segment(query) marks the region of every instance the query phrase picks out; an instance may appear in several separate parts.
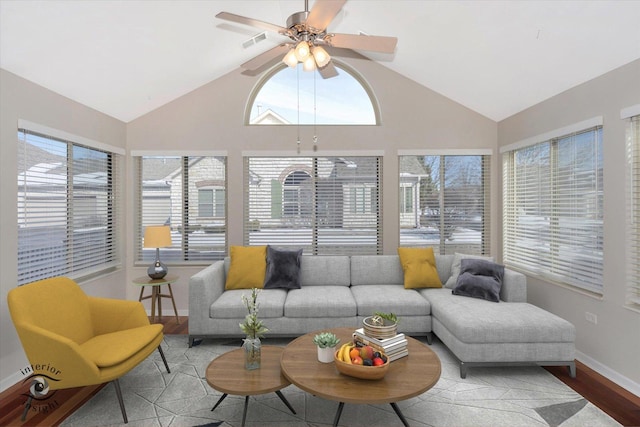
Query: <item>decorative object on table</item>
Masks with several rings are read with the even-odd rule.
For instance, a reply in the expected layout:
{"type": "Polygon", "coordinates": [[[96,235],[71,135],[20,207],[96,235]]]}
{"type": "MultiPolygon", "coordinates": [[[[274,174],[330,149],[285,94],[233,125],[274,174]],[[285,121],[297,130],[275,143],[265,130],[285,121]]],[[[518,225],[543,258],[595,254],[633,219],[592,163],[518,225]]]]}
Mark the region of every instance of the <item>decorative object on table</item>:
{"type": "MultiPolygon", "coordinates": [[[[375,362],[371,365],[367,365],[363,364],[363,359],[359,356],[352,359],[350,353],[355,348],[357,349],[353,343],[344,343],[339,349],[334,352],[334,360],[337,370],[342,374],[357,378],[369,380],[377,380],[383,378],[388,370],[390,361],[384,353],[374,356],[373,349],[369,347],[368,351],[372,352],[371,356],[375,362]]],[[[360,351],[364,351],[361,347],[360,351]]]]}
{"type": "Polygon", "coordinates": [[[334,354],[336,350],[336,346],[339,344],[340,340],[334,333],[330,332],[323,332],[314,336],[313,341],[317,347],[318,361],[325,363],[329,363],[333,360],[334,354]]]}
{"type": "Polygon", "coordinates": [[[408,342],[404,334],[400,333],[393,337],[384,339],[378,339],[367,336],[364,332],[364,328],[354,330],[353,335],[353,340],[357,347],[368,345],[381,352],[387,355],[390,362],[399,359],[408,355],[408,350],[407,346],[408,342]]]}
{"type": "Polygon", "coordinates": [[[148,268],[147,272],[150,278],[155,279],[162,279],[168,273],[168,269],[165,264],[160,261],[159,248],[164,247],[170,247],[172,243],[170,228],[169,226],[145,226],[144,241],[143,248],[156,248],[156,258],[154,263],[148,268]]]}
{"type": "Polygon", "coordinates": [[[243,323],[239,324],[240,328],[247,335],[243,342],[243,347],[245,351],[245,368],[248,370],[257,369],[260,367],[261,345],[261,339],[268,330],[261,320],[258,319],[259,306],[257,300],[259,289],[253,287],[250,299],[243,293],[242,300],[247,308],[248,312],[243,323]]]}
{"type": "Polygon", "coordinates": [[[363,319],[364,332],[367,336],[378,339],[383,339],[395,337],[397,334],[397,329],[398,317],[393,313],[375,312],[373,316],[370,316],[363,319]]]}

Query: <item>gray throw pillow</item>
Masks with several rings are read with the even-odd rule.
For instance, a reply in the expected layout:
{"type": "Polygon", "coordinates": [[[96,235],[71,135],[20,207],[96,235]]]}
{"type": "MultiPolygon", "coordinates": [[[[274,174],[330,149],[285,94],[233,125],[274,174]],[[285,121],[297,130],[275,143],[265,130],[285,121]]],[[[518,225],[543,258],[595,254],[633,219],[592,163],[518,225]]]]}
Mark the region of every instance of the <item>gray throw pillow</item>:
{"type": "Polygon", "coordinates": [[[493,262],[479,259],[462,259],[460,273],[457,280],[456,287],[452,290],[452,294],[464,296],[484,299],[488,301],[497,302],[501,301],[499,295],[504,275],[504,266],[497,264],[493,262]]]}
{"type": "Polygon", "coordinates": [[[483,259],[489,261],[493,261],[493,257],[487,256],[473,255],[458,253],[456,251],[451,267],[451,272],[449,277],[444,285],[444,287],[452,289],[456,286],[457,280],[460,273],[461,263],[462,259],[472,258],[475,259],[483,259]]]}
{"type": "Polygon", "coordinates": [[[280,288],[291,289],[300,289],[300,260],[303,250],[280,250],[268,245],[267,247],[266,268],[264,287],[266,289],[280,288]]]}

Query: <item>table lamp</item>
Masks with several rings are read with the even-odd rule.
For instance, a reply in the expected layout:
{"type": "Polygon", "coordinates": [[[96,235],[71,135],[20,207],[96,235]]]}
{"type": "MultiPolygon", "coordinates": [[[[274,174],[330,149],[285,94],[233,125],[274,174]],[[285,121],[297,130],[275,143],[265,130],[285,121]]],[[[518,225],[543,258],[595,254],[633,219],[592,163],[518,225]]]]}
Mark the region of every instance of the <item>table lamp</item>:
{"type": "Polygon", "coordinates": [[[155,279],[162,279],[168,272],[168,267],[160,261],[159,252],[159,247],[170,247],[172,243],[171,235],[169,226],[146,226],[144,234],[144,248],[156,248],[156,258],[154,263],[148,268],[147,272],[150,278],[155,279]]]}

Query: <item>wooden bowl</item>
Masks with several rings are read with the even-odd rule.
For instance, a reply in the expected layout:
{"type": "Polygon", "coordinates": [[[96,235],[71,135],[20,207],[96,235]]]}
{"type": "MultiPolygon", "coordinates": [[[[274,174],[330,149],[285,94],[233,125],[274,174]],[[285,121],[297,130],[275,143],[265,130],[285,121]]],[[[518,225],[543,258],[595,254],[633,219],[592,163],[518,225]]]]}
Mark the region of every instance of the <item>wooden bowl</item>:
{"type": "Polygon", "coordinates": [[[375,366],[369,366],[349,364],[343,361],[338,358],[338,350],[334,354],[334,360],[336,367],[341,374],[357,378],[368,380],[376,380],[381,379],[384,377],[388,370],[390,362],[388,359],[383,365],[375,366]]]}

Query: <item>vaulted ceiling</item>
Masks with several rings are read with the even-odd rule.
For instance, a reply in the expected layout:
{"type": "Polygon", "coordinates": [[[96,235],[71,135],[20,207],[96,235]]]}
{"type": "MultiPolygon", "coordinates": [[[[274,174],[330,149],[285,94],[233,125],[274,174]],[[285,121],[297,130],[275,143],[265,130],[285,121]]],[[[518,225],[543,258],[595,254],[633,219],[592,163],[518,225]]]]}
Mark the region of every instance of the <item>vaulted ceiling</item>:
{"type": "MultiPolygon", "coordinates": [[[[499,121],[565,90],[640,58],[640,1],[503,1],[349,0],[328,28],[328,32],[397,36],[398,44],[394,55],[360,53],[409,78],[495,121],[499,121]]],[[[147,0],[116,1],[110,0],[0,0],[0,67],[126,123],[235,69],[242,63],[285,40],[276,33],[267,33],[267,39],[244,49],[243,43],[262,30],[215,19],[217,12],[225,11],[284,26],[288,15],[304,10],[304,0],[205,0],[191,1],[147,0]]]]}

